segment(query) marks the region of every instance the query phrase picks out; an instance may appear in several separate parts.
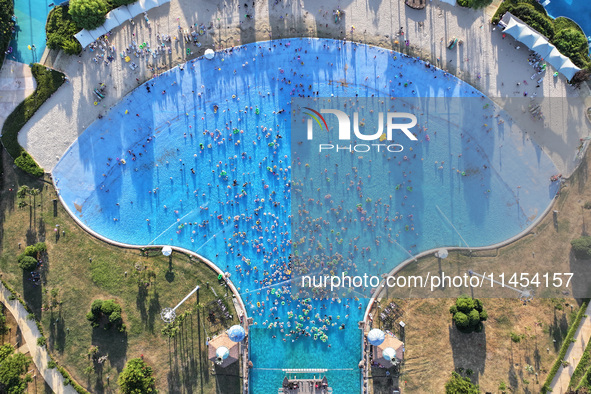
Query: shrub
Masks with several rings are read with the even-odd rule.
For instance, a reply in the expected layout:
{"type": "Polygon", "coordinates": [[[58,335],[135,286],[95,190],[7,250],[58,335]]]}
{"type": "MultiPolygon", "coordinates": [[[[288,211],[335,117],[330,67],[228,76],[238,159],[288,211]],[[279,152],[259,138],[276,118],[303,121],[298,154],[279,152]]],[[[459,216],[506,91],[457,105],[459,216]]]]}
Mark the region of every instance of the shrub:
{"type": "Polygon", "coordinates": [[[119,376],[118,382],[121,392],[125,394],[146,393],[155,393],[155,380],[153,376],[153,371],[141,358],[136,358],[128,361],[125,367],[119,376]]]}
{"type": "Polygon", "coordinates": [[[469,319],[467,315],[461,312],[457,312],[453,317],[453,320],[456,326],[460,329],[467,329],[469,326],[469,319]]]}
{"type": "Polygon", "coordinates": [[[52,10],[48,16],[46,27],[47,42],[47,46],[52,49],[61,49],[71,55],[78,54],[83,50],[80,44],[73,36],[81,30],[76,24],[69,13],[69,6],[57,6],[52,10]]]}
{"type": "Polygon", "coordinates": [[[572,240],[571,243],[572,249],[574,254],[577,259],[591,259],[591,236],[583,236],[579,238],[572,240]]]}
{"type": "Polygon", "coordinates": [[[15,164],[21,169],[30,174],[36,177],[40,177],[44,175],[44,171],[27,152],[23,151],[15,160],[15,164]]]}
{"type": "Polygon", "coordinates": [[[457,4],[463,7],[472,8],[476,9],[483,8],[491,4],[493,0],[457,0],[457,4]]]}
{"type": "Polygon", "coordinates": [[[18,256],[17,262],[18,260],[18,266],[22,269],[26,271],[31,271],[35,270],[36,267],[38,262],[36,258],[29,256],[27,256],[22,254],[18,256]]]}
{"type": "Polygon", "coordinates": [[[450,379],[446,382],[445,387],[445,394],[457,394],[459,393],[464,394],[479,394],[480,390],[478,385],[474,385],[468,377],[461,377],[458,373],[454,371],[450,379]]]}
{"type": "Polygon", "coordinates": [[[93,327],[98,327],[102,317],[105,317],[107,322],[104,329],[107,329],[114,325],[118,328],[120,332],[125,331],[125,325],[123,323],[121,314],[122,310],[121,306],[112,300],[97,300],[92,301],[91,310],[87,313],[86,317],[93,327]]]}
{"type": "Polygon", "coordinates": [[[44,347],[46,345],[47,341],[45,337],[44,336],[40,336],[42,337],[37,338],[37,345],[41,347],[44,347]]]}
{"type": "Polygon", "coordinates": [[[98,300],[94,300],[91,306],[91,312],[96,315],[97,315],[100,313],[102,306],[103,301],[96,299],[98,300]]]}
{"type": "Polygon", "coordinates": [[[11,157],[15,158],[15,164],[25,171],[33,175],[38,176],[43,175],[43,170],[36,164],[32,158],[28,159],[25,155],[22,159],[20,154],[25,151],[19,144],[17,139],[18,133],[24,125],[35,113],[38,109],[61,85],[64,81],[64,74],[54,70],[49,69],[39,64],[33,64],[30,69],[37,83],[35,91],[15,108],[7,117],[2,128],[2,142],[11,157]]]}
{"type": "Polygon", "coordinates": [[[528,4],[520,4],[512,9],[511,13],[520,19],[534,29],[547,37],[551,40],[554,36],[554,27],[551,19],[544,14],[536,10],[532,5],[528,4]]]}
{"type": "Polygon", "coordinates": [[[511,340],[515,343],[519,343],[523,337],[523,336],[513,332],[510,333],[511,340]]]}
{"type": "Polygon", "coordinates": [[[109,9],[107,3],[103,0],[71,0],[69,6],[69,13],[73,20],[80,28],[92,30],[102,25],[105,21],[105,16],[109,9]]]}
{"type": "Polygon", "coordinates": [[[482,322],[488,320],[488,314],[484,309],[481,301],[477,299],[473,299],[467,296],[462,296],[456,300],[455,305],[450,306],[450,312],[453,316],[452,319],[456,327],[459,331],[467,333],[475,331],[480,332],[483,327],[482,322]]]}
{"type": "Polygon", "coordinates": [[[578,30],[567,28],[556,33],[553,42],[554,44],[561,54],[570,58],[577,55],[582,51],[586,49],[587,45],[587,40],[584,34],[578,30]]]}
{"type": "Polygon", "coordinates": [[[113,7],[118,7],[124,5],[131,4],[138,0],[111,0],[113,7]]]}

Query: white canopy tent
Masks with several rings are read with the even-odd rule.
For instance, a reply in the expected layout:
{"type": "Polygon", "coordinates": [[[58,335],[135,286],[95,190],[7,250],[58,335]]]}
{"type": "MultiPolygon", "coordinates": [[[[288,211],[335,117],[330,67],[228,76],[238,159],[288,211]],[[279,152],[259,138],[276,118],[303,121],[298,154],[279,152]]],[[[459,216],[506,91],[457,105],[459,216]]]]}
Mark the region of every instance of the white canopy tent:
{"type": "Polygon", "coordinates": [[[102,26],[107,31],[109,31],[117,27],[121,24],[118,20],[118,19],[109,13],[106,17],[106,21],[105,22],[102,26]]]}
{"type": "Polygon", "coordinates": [[[89,31],[90,35],[94,37],[95,39],[95,40],[101,36],[106,34],[109,32],[102,25],[95,29],[89,31]]]}
{"type": "Polygon", "coordinates": [[[540,57],[568,79],[571,80],[575,73],[581,70],[573,64],[568,58],[561,54],[555,46],[548,42],[548,40],[539,33],[514,16],[509,11],[503,16],[502,21],[506,26],[503,32],[510,35],[540,55],[540,57]]]}
{"type": "Polygon", "coordinates": [[[75,37],[79,42],[84,49],[87,46],[95,40],[90,34],[87,30],[82,30],[76,34],[75,33],[75,37]]]}
{"type": "Polygon", "coordinates": [[[541,35],[529,29],[523,29],[521,33],[516,39],[520,41],[524,44],[530,48],[531,48],[536,41],[540,38],[541,38],[541,35]]]}
{"type": "Polygon", "coordinates": [[[133,3],[128,5],[127,6],[128,10],[133,17],[142,14],[145,10],[141,1],[137,1],[133,3]]]}
{"type": "Polygon", "coordinates": [[[147,10],[150,9],[158,7],[161,4],[157,1],[159,0],[140,0],[138,1],[142,4],[143,8],[147,10]]]}
{"type": "Polygon", "coordinates": [[[509,34],[513,36],[518,36],[523,31],[524,25],[518,24],[516,20],[512,18],[511,18],[507,24],[507,25],[503,32],[507,34],[509,34]]]}
{"type": "Polygon", "coordinates": [[[569,80],[571,80],[576,73],[580,70],[577,66],[574,65],[570,59],[566,59],[568,60],[561,66],[560,72],[569,80]]]}
{"type": "Polygon", "coordinates": [[[548,63],[554,67],[555,69],[559,71],[561,67],[568,59],[562,55],[561,55],[559,51],[554,47],[550,53],[549,53],[545,59],[547,63],[548,63]]]}
{"type": "Polygon", "coordinates": [[[112,16],[118,20],[119,24],[121,24],[126,21],[133,18],[128,9],[126,6],[122,6],[112,11],[108,14],[112,16]]]}
{"type": "Polygon", "coordinates": [[[545,59],[552,50],[554,46],[550,44],[547,40],[542,37],[541,37],[529,48],[539,54],[540,56],[541,57],[545,59]]]}
{"type": "Polygon", "coordinates": [[[119,7],[108,13],[104,24],[96,29],[89,31],[85,29],[75,34],[76,38],[84,48],[101,36],[106,34],[111,30],[119,26],[123,23],[151,9],[170,2],[170,0],[140,0],[129,5],[119,7]]]}

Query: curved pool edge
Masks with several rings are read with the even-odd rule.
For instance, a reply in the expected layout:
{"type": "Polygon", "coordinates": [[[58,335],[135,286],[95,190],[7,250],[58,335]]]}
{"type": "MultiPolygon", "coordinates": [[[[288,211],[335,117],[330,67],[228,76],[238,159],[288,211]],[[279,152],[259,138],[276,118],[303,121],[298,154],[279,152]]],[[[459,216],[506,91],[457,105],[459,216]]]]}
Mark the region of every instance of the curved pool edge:
{"type": "MultiPolygon", "coordinates": [[[[165,246],[170,246],[172,250],[198,258],[217,274],[225,277],[225,273],[217,265],[207,258],[197,253],[181,247],[170,245],[132,245],[112,240],[99,234],[84,224],[70,209],[63,199],[58,189],[52,174],[50,173],[51,181],[61,204],[69,215],[76,223],[77,225],[90,235],[110,245],[119,247],[132,249],[153,248],[161,248],[165,246]]],[[[247,335],[249,331],[249,319],[246,307],[237,289],[230,278],[224,278],[242,310],[236,313],[241,313],[244,317],[244,321],[243,325],[247,335]]],[[[247,342],[245,352],[246,356],[246,360],[242,360],[243,380],[242,388],[244,393],[249,393],[249,381],[248,377],[249,373],[248,360],[250,352],[250,342],[247,342]]]]}
{"type": "MultiPolygon", "coordinates": [[[[560,187],[556,194],[552,199],[550,204],[547,207],[529,226],[519,233],[503,241],[490,245],[470,248],[468,247],[445,247],[445,249],[455,251],[469,250],[470,252],[475,251],[483,251],[497,249],[503,247],[520,240],[525,236],[543,220],[554,206],[556,202],[556,197],[559,195],[560,187]]],[[[386,277],[395,275],[412,262],[418,262],[418,259],[425,257],[435,252],[442,247],[427,250],[420,253],[411,258],[405,260],[391,270],[388,274],[384,274],[386,277]]],[[[374,303],[385,287],[383,284],[385,284],[385,279],[380,282],[378,286],[378,291],[369,299],[363,319],[364,325],[367,320],[372,307],[374,303]]]]}

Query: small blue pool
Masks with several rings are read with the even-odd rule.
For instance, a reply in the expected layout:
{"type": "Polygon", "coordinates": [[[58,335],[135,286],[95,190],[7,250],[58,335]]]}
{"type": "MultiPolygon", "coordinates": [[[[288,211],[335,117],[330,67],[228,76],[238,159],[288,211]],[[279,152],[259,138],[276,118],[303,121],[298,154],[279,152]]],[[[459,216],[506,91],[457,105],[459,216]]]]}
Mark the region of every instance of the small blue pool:
{"type": "MultiPolygon", "coordinates": [[[[383,49],[349,42],[321,39],[291,39],[250,44],[217,53],[213,60],[197,59],[143,84],[86,129],[52,169],[57,188],[68,209],[88,227],[109,239],[136,245],[175,245],[200,253],[230,273],[255,322],[251,329],[251,392],[258,393],[276,392],[283,378],[282,368],[323,368],[335,393],[358,393],[362,387],[358,364],[361,358],[361,333],[357,328],[367,302],[364,298],[314,300],[291,298],[289,259],[294,213],[291,182],[298,164],[292,154],[291,99],[317,91],[319,97],[471,97],[479,102],[480,109],[494,105],[471,86],[421,61],[383,49]]],[[[399,215],[416,217],[412,233],[404,231],[405,222],[393,223],[392,233],[400,232],[403,250],[388,248],[389,259],[379,268],[385,273],[407,258],[405,247],[415,254],[432,247],[460,245],[457,235],[434,209],[435,203],[465,235],[472,246],[488,245],[512,237],[525,229],[551,202],[558,188],[548,180],[557,171],[548,157],[521,133],[511,129],[492,113],[477,113],[459,125],[453,118],[434,122],[430,137],[421,134],[421,144],[414,145],[412,160],[392,164],[398,173],[383,178],[408,190],[406,174],[411,174],[415,181],[412,198],[416,203],[403,206],[399,215]],[[473,167],[487,166],[486,181],[473,167]],[[464,177],[457,169],[470,173],[464,177]]],[[[356,231],[371,234],[369,230],[351,226],[356,231]]],[[[370,169],[359,167],[360,176],[370,169]]],[[[373,185],[373,193],[384,185],[373,185]]]]}
{"type": "Polygon", "coordinates": [[[16,33],[10,43],[12,49],[12,53],[8,54],[6,58],[16,61],[27,64],[38,62],[40,61],[46,46],[46,38],[45,29],[47,17],[52,8],[50,5],[56,3],[51,0],[14,0],[14,12],[17,19],[16,33]]]}

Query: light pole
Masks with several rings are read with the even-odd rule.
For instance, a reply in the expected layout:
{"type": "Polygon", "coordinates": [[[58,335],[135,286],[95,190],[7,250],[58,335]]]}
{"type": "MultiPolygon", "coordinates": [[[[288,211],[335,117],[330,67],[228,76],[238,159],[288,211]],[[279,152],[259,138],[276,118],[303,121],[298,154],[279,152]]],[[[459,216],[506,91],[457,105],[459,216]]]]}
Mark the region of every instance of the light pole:
{"type": "Polygon", "coordinates": [[[483,279],[486,279],[502,287],[507,288],[516,292],[519,294],[519,299],[524,302],[529,302],[533,299],[534,295],[534,290],[527,288],[520,290],[516,288],[500,282],[493,279],[474,272],[471,270],[468,272],[470,276],[474,275],[479,277],[483,279]]]}
{"type": "Polygon", "coordinates": [[[176,316],[176,309],[182,305],[185,301],[198,291],[200,287],[198,286],[197,286],[184,298],[173,308],[164,308],[161,312],[161,319],[166,323],[171,323],[175,320],[176,316]]]}

